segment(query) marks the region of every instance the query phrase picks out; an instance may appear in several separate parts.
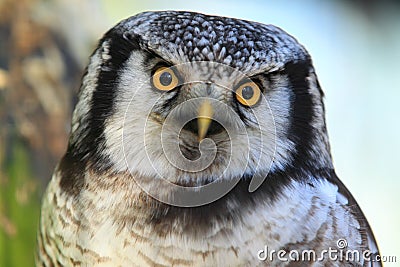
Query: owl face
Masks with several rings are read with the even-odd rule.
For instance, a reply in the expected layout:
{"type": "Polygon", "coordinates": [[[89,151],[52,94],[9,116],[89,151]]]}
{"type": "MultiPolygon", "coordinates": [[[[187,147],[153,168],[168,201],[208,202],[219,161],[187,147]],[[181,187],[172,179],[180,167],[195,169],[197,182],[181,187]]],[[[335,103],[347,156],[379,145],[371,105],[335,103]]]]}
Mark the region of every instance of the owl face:
{"type": "MultiPolygon", "coordinates": [[[[144,61],[140,62],[137,55],[131,65],[138,64],[137,67],[128,67],[122,76],[127,80],[123,82],[128,87],[121,87],[122,99],[131,99],[127,106],[119,105],[116,112],[123,120],[123,134],[125,154],[128,164],[131,163],[133,167],[138,165],[137,158],[141,151],[147,152],[139,158],[148,158],[148,175],[154,175],[154,169],[162,177],[175,183],[200,185],[224,177],[228,179],[239,177],[257,167],[261,155],[271,158],[275,144],[275,129],[272,115],[260,85],[239,71],[223,64],[205,61],[175,64],[171,65],[159,58],[147,62],[151,67],[143,74],[144,61]],[[139,77],[143,81],[136,91],[132,92],[131,84],[139,77]],[[138,135],[142,138],[143,147],[138,146],[138,135]],[[251,146],[256,148],[251,151],[251,146]],[[155,158],[159,160],[150,161],[155,158]]],[[[112,127],[111,132],[116,128],[112,127]]]]}
{"type": "Polygon", "coordinates": [[[93,56],[83,79],[79,102],[75,110],[70,144],[81,156],[99,169],[120,172],[128,171],[135,177],[144,177],[144,184],[160,178],[178,185],[200,186],[218,180],[238,180],[258,174],[265,178],[269,172],[286,171],[294,166],[301,166],[306,171],[308,165],[326,165],[330,158],[324,123],[322,96],[308,53],[296,40],[277,27],[235,19],[211,16],[196,13],[167,11],[142,13],[123,21],[105,34],[93,56]]]}

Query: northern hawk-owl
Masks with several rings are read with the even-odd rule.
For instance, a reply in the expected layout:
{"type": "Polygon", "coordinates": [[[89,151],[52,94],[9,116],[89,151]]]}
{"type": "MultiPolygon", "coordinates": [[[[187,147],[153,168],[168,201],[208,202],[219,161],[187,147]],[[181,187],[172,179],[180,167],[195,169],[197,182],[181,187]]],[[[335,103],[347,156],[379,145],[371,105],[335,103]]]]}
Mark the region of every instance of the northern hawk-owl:
{"type": "Polygon", "coordinates": [[[78,100],[74,111],[68,149],[56,169],[44,196],[38,237],[37,264],[43,266],[254,266],[262,265],[321,266],[380,266],[379,262],[373,262],[378,250],[373,234],[361,210],[350,193],[336,176],[332,162],[325,121],[323,95],[309,53],[296,40],[278,27],[237,19],[190,12],[163,11],[142,13],[122,21],[106,33],[91,57],[83,77],[78,100]],[[334,258],[326,252],[330,249],[337,250],[334,258]],[[359,257],[349,257],[348,252],[359,252],[359,257]],[[304,258],[304,251],[308,252],[311,258],[304,258]]]}

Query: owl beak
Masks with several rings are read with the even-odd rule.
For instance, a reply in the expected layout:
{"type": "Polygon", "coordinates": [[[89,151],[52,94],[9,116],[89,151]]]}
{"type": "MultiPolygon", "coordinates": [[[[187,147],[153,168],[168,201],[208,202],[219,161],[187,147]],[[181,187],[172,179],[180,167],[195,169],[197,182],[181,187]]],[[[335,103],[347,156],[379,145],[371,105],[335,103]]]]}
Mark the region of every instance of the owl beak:
{"type": "Polygon", "coordinates": [[[198,116],[197,120],[198,128],[198,137],[199,141],[203,140],[207,133],[209,128],[212,121],[212,117],[214,113],[213,107],[209,101],[205,100],[200,106],[198,110],[198,116]]]}

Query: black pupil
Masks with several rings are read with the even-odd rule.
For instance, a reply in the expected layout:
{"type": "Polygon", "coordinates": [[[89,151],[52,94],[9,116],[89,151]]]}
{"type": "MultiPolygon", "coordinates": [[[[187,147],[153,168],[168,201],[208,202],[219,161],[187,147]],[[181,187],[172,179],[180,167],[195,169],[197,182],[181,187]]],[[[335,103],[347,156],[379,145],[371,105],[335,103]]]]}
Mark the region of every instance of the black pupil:
{"type": "Polygon", "coordinates": [[[252,98],[254,94],[253,88],[250,86],[245,86],[242,90],[242,97],[247,100],[252,98]]]}
{"type": "Polygon", "coordinates": [[[168,72],[166,71],[161,74],[159,79],[161,84],[164,86],[167,86],[171,84],[172,82],[172,75],[168,72]]]}

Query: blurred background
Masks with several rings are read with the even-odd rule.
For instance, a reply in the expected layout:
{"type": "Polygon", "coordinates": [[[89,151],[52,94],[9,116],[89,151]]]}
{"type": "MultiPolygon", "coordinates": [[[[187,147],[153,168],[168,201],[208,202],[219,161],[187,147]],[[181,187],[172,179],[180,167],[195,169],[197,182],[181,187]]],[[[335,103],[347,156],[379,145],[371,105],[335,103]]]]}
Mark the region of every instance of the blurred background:
{"type": "MultiPolygon", "coordinates": [[[[398,208],[400,197],[400,176],[398,171],[400,144],[400,87],[400,1],[359,0],[355,1],[257,1],[253,0],[197,1],[179,1],[85,0],[0,0],[0,266],[33,266],[33,253],[35,245],[35,235],[40,208],[40,198],[57,162],[65,151],[73,105],[82,72],[97,41],[105,31],[122,19],[145,10],[164,10],[169,9],[198,11],[210,14],[236,17],[279,26],[297,38],[309,51],[313,58],[320,82],[326,94],[327,121],[335,167],[339,176],[357,199],[372,226],[383,256],[397,256],[397,267],[400,261],[400,213],[398,208]]],[[[396,266],[396,263],[386,263],[386,266],[396,266]]]]}

